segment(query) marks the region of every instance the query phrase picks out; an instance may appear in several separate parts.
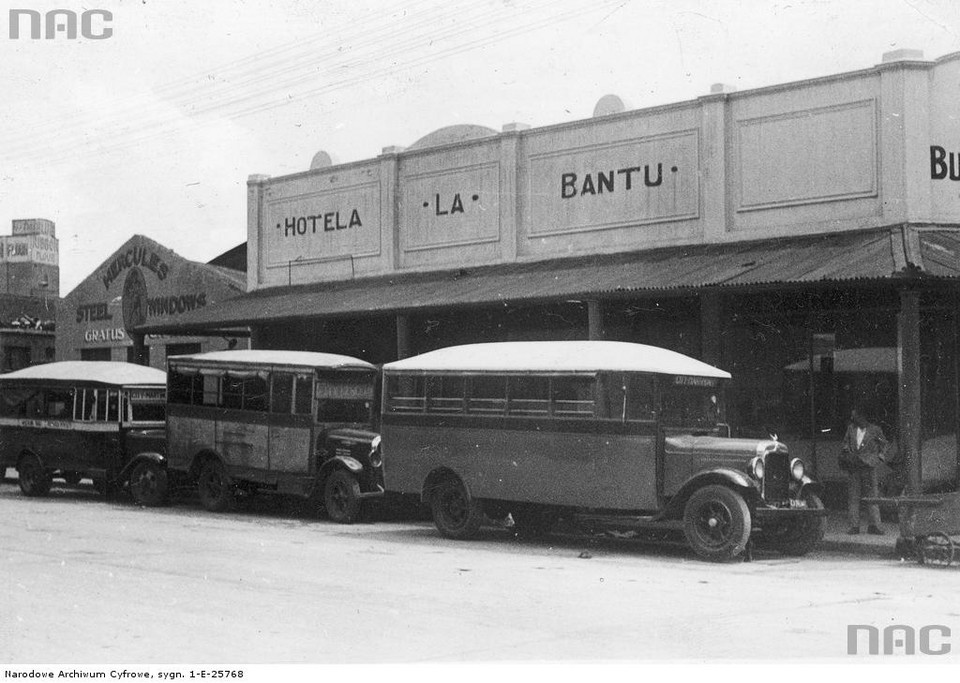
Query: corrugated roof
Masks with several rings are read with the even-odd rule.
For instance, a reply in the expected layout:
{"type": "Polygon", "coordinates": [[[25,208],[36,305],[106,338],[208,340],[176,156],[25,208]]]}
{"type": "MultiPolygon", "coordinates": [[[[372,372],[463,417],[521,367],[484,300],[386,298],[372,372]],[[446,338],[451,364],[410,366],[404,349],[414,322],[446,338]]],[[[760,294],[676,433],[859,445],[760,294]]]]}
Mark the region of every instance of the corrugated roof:
{"type": "Polygon", "coordinates": [[[892,228],[737,243],[670,248],[631,253],[504,264],[427,273],[412,273],[255,291],[184,315],[175,324],[143,326],[139,332],[182,332],[295,319],[409,311],[494,303],[576,298],[627,292],[696,290],[701,288],[767,286],[790,284],[888,280],[921,273],[937,278],[960,278],[960,230],[921,230],[905,226],[892,228]]]}

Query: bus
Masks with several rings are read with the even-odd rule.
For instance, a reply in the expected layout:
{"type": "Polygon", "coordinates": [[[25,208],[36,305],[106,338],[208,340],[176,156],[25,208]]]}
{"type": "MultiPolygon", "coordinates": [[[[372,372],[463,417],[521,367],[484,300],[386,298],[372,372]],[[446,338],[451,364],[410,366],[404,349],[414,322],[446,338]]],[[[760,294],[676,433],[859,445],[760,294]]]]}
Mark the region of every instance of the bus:
{"type": "Polygon", "coordinates": [[[373,430],[377,416],[375,399],[378,377],[376,367],[359,359],[327,353],[272,350],[234,350],[168,357],[166,425],[164,434],[142,435],[130,489],[135,502],[145,506],[164,504],[172,487],[196,486],[202,506],[213,512],[230,509],[238,496],[269,492],[321,500],[329,518],[345,524],[357,520],[363,500],[384,494],[378,434],[373,430]]]}
{"type": "Polygon", "coordinates": [[[474,537],[485,520],[511,520],[518,534],[545,534],[562,517],[579,517],[616,529],[671,529],[682,532],[691,548],[703,559],[725,561],[743,553],[751,539],[791,555],[807,554],[823,537],[825,520],[819,485],[807,476],[804,461],[789,456],[787,447],[774,439],[733,439],[724,418],[723,392],[729,373],[678,353],[640,344],[606,341],[487,342],[446,348],[386,364],[383,368],[381,430],[387,491],[418,496],[429,505],[438,531],[453,539],[474,537]]]}
{"type": "Polygon", "coordinates": [[[162,427],[165,419],[165,373],[157,369],[121,362],[95,361],[65,361],[33,366],[0,376],[0,469],[16,468],[21,491],[28,496],[43,496],[49,492],[54,476],[75,485],[83,478],[90,478],[101,493],[108,494],[123,483],[128,473],[130,435],[140,430],[162,427]]]}

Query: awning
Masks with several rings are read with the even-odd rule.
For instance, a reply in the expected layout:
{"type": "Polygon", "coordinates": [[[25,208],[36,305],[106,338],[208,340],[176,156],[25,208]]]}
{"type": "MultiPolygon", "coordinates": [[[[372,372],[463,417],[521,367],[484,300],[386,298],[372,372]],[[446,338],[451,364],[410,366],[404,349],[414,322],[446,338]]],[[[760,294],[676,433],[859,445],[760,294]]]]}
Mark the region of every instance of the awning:
{"type": "Polygon", "coordinates": [[[943,279],[960,279],[960,229],[902,227],[737,243],[669,248],[630,253],[465,268],[428,273],[397,274],[355,280],[273,288],[255,291],[180,316],[176,322],[146,324],[135,331],[145,333],[193,333],[253,324],[276,323],[320,317],[334,317],[407,312],[508,302],[515,303],[611,296],[622,293],[695,291],[705,288],[733,288],[858,281],[879,281],[926,276],[943,279]]]}

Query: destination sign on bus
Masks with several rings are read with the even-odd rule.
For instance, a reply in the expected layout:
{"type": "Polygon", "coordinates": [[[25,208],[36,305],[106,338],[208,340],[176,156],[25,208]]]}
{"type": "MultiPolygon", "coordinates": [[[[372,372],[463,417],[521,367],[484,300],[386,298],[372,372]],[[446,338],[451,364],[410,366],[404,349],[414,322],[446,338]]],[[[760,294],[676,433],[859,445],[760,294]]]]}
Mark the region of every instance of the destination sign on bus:
{"type": "Polygon", "coordinates": [[[715,378],[698,376],[675,376],[674,380],[674,384],[680,386],[709,387],[713,387],[717,385],[719,379],[715,378]]]}

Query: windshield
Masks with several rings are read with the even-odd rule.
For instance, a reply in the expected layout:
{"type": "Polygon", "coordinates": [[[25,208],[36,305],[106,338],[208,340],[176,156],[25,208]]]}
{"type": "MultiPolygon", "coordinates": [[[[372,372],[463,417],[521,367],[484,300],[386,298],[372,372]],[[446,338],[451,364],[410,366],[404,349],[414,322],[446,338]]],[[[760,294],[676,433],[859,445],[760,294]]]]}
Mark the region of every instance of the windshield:
{"type": "Polygon", "coordinates": [[[317,421],[323,423],[347,423],[370,424],[373,417],[376,374],[351,372],[349,373],[323,373],[318,376],[316,387],[317,409],[317,421]]]}
{"type": "Polygon", "coordinates": [[[672,384],[667,384],[662,393],[662,420],[665,427],[699,432],[715,430],[720,423],[725,423],[725,413],[721,388],[716,380],[709,378],[692,378],[676,377],[672,384]],[[684,380],[698,380],[696,382],[684,380]]]}

